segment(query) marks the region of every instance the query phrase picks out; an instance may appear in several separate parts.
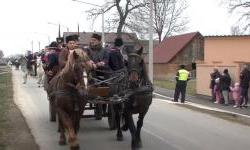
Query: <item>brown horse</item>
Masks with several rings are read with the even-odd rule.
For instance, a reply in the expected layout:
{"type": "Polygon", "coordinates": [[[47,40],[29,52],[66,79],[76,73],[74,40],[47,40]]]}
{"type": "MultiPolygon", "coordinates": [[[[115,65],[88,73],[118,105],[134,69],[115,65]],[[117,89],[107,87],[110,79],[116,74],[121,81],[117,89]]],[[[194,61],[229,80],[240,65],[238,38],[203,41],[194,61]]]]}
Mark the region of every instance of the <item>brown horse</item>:
{"type": "MultiPolygon", "coordinates": [[[[128,100],[126,100],[124,105],[123,112],[123,116],[125,120],[125,123],[121,130],[125,130],[125,131],[129,129],[131,134],[132,139],[131,146],[132,150],[135,150],[142,147],[141,136],[141,129],[143,125],[143,120],[152,102],[153,88],[152,84],[149,79],[147,74],[146,67],[146,66],[143,59],[141,55],[143,50],[143,48],[139,49],[141,50],[127,50],[128,61],[127,61],[128,83],[128,92],[126,92],[127,97],[128,95],[128,100]],[[135,126],[133,118],[133,114],[139,114],[137,124],[137,126],[135,126]]],[[[118,121],[116,121],[118,127],[117,134],[117,140],[122,140],[123,138],[119,123],[119,115],[115,115],[117,116],[118,121]]],[[[117,110],[116,113],[117,114],[117,110]]]]}
{"type": "Polygon", "coordinates": [[[53,94],[55,98],[55,103],[56,111],[58,115],[58,119],[60,135],[59,144],[64,146],[66,143],[65,129],[68,134],[68,141],[70,145],[70,150],[76,150],[80,149],[77,138],[77,133],[79,129],[80,122],[80,118],[81,110],[83,110],[86,103],[83,96],[85,91],[85,87],[83,78],[84,60],[83,62],[85,56],[82,50],[77,49],[69,53],[67,62],[65,66],[50,82],[49,87],[53,94]]]}

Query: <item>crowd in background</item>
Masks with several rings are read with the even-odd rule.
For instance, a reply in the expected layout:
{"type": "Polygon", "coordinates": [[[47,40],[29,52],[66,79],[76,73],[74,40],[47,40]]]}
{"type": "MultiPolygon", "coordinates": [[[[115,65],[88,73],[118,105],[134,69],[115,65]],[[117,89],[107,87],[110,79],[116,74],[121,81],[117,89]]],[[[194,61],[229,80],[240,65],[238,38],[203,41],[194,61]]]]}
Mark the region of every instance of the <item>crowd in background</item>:
{"type": "Polygon", "coordinates": [[[211,79],[210,84],[211,93],[212,97],[212,101],[215,103],[222,104],[226,105],[226,106],[231,104],[231,102],[233,103],[233,107],[238,108],[246,108],[248,103],[248,93],[250,78],[250,72],[247,66],[248,65],[244,65],[241,72],[240,73],[239,82],[235,82],[232,86],[232,82],[228,69],[224,69],[222,73],[220,73],[218,69],[214,67],[214,71],[210,74],[211,79]]]}

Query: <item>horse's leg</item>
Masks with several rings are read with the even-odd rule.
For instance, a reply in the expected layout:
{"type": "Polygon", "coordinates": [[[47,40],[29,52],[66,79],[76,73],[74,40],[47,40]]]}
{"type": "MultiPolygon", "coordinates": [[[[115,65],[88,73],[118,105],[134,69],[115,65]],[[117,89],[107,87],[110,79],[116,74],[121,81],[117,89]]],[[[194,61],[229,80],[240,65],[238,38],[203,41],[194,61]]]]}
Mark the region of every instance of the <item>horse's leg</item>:
{"type": "Polygon", "coordinates": [[[136,150],[137,149],[136,144],[136,139],[135,132],[136,134],[136,129],[132,115],[132,113],[131,112],[127,112],[126,114],[128,118],[128,127],[130,131],[131,135],[131,141],[132,139],[131,144],[131,146],[132,150],[136,150]]]}
{"type": "Polygon", "coordinates": [[[60,108],[57,109],[58,114],[62,121],[64,127],[68,132],[68,141],[72,150],[77,150],[79,149],[79,145],[77,139],[77,138],[73,125],[72,121],[70,117],[70,115],[68,115],[65,111],[60,108]]]}
{"type": "Polygon", "coordinates": [[[79,130],[80,126],[80,111],[74,111],[71,117],[72,117],[73,125],[75,133],[77,134],[79,130]]]}
{"type": "Polygon", "coordinates": [[[136,138],[136,147],[141,148],[142,147],[141,136],[141,129],[143,125],[143,121],[146,113],[148,111],[144,112],[146,111],[139,113],[137,124],[136,136],[135,134],[136,138]]]}
{"type": "Polygon", "coordinates": [[[115,118],[116,123],[117,127],[117,136],[116,134],[117,138],[117,141],[122,141],[123,139],[123,135],[121,129],[120,123],[121,117],[121,111],[122,107],[121,104],[114,104],[115,118]]]}
{"type": "Polygon", "coordinates": [[[59,116],[58,119],[58,126],[60,134],[59,145],[66,145],[66,140],[65,131],[61,120],[59,116]]]}

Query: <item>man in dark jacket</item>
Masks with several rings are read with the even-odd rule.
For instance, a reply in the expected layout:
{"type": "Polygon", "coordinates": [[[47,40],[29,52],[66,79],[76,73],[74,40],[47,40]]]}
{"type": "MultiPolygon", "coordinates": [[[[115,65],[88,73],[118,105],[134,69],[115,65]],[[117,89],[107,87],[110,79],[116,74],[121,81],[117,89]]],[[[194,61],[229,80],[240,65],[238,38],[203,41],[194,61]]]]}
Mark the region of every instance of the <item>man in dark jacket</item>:
{"type": "Polygon", "coordinates": [[[246,64],[245,66],[244,64],[243,69],[240,74],[240,81],[241,93],[241,97],[240,106],[243,107],[247,107],[248,99],[248,92],[249,86],[250,76],[250,72],[246,64]]]}
{"type": "Polygon", "coordinates": [[[229,93],[231,82],[231,78],[228,72],[228,69],[224,69],[223,74],[220,78],[220,82],[222,93],[223,98],[224,100],[224,104],[227,105],[229,104],[229,93]]]}
{"type": "Polygon", "coordinates": [[[48,55],[48,60],[46,69],[46,73],[48,82],[56,75],[59,69],[58,57],[59,49],[58,51],[58,46],[57,42],[53,41],[55,42],[53,42],[49,45],[49,49],[50,53],[48,55]]]}
{"type": "Polygon", "coordinates": [[[110,69],[109,66],[109,55],[107,50],[102,47],[101,36],[95,33],[94,33],[91,38],[90,41],[89,48],[85,49],[86,52],[88,56],[94,63],[94,68],[98,69],[97,70],[92,72],[95,75],[100,76],[104,76],[105,74],[101,71],[106,71],[110,69]]]}
{"type": "Polygon", "coordinates": [[[120,38],[116,38],[114,43],[114,47],[111,48],[109,52],[109,64],[110,68],[114,71],[119,70],[123,68],[124,68],[124,59],[121,53],[122,48],[123,44],[123,40],[120,38]]]}

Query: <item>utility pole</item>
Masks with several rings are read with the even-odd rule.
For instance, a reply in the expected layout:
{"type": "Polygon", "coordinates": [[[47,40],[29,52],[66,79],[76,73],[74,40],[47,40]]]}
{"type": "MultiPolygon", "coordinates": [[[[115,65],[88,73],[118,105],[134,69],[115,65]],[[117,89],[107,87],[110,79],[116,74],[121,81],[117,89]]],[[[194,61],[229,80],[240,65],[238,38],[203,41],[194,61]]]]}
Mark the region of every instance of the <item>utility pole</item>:
{"type": "Polygon", "coordinates": [[[148,67],[149,65],[148,69],[149,73],[148,71],[149,77],[150,79],[153,84],[153,0],[150,0],[150,18],[149,23],[150,21],[149,32],[149,53],[148,58],[149,56],[148,61],[149,59],[148,63],[148,67]]]}
{"type": "Polygon", "coordinates": [[[33,39],[31,42],[31,47],[32,53],[33,55],[33,39]]]}

